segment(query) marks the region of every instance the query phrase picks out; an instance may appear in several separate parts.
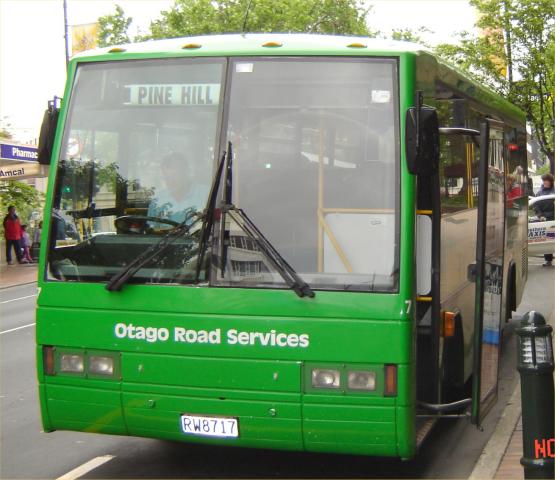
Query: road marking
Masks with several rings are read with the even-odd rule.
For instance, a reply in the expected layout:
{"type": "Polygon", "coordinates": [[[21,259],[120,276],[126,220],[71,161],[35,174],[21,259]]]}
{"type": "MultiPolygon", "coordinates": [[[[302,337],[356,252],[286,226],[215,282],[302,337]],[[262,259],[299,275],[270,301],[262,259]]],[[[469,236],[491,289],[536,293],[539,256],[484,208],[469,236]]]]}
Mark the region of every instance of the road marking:
{"type": "Polygon", "coordinates": [[[13,299],[0,302],[0,304],[10,303],[11,302],[27,299],[27,298],[36,297],[37,295],[38,294],[34,294],[30,295],[13,299]]]}
{"type": "Polygon", "coordinates": [[[82,476],[114,458],[114,455],[103,455],[95,458],[74,469],[58,478],[55,480],[74,480],[82,476]]]}
{"type": "Polygon", "coordinates": [[[18,327],[3,331],[0,332],[0,336],[1,335],[5,333],[8,333],[19,330],[21,329],[30,327],[35,325],[35,323],[32,323],[30,324],[18,327]]]}

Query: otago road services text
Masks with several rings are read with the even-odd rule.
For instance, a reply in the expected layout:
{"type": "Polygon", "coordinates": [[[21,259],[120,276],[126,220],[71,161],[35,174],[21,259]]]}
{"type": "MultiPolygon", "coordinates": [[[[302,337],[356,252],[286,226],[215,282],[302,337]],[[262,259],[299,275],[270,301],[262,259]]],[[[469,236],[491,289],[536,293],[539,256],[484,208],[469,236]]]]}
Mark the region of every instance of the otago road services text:
{"type": "Polygon", "coordinates": [[[195,344],[222,344],[222,339],[229,345],[262,346],[300,348],[307,348],[309,344],[309,335],[279,332],[273,329],[268,332],[254,332],[240,331],[236,329],[228,329],[222,338],[222,330],[218,328],[213,330],[196,330],[179,327],[174,327],[171,336],[169,328],[162,328],[138,326],[131,324],[117,323],[114,330],[115,336],[119,338],[126,338],[136,340],[142,340],[150,343],[159,342],[165,342],[171,340],[175,342],[195,344]]]}

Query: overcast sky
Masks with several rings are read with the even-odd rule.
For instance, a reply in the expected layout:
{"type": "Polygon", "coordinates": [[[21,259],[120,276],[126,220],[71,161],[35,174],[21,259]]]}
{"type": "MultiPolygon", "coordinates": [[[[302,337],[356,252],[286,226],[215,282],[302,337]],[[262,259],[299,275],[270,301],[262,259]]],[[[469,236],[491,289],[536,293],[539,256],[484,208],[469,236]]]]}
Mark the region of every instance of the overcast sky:
{"type": "MultiPolygon", "coordinates": [[[[9,128],[20,142],[29,142],[38,137],[41,119],[48,100],[55,95],[62,96],[65,79],[65,58],[63,0],[0,0],[0,117],[3,126],[10,124],[9,128]]],[[[424,38],[432,44],[451,41],[454,33],[463,30],[471,31],[475,20],[475,13],[466,0],[368,0],[373,7],[368,19],[371,28],[388,33],[394,28],[418,28],[422,25],[433,31],[424,38]]],[[[138,31],[147,32],[151,21],[159,17],[161,11],[172,7],[174,0],[67,0],[69,26],[96,22],[99,16],[114,13],[116,3],[122,7],[126,15],[133,18],[132,36],[138,31]]]]}

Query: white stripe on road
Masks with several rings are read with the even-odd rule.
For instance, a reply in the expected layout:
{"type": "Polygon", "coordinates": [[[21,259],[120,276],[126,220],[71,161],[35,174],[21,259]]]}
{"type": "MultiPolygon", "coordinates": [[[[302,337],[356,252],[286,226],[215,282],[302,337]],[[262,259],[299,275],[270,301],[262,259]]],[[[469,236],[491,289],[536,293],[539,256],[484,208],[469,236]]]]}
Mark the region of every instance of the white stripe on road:
{"type": "Polygon", "coordinates": [[[74,480],[82,476],[114,458],[114,455],[103,455],[95,458],[76,468],[56,479],[57,480],[74,480]]]}
{"type": "Polygon", "coordinates": [[[30,327],[35,325],[35,323],[32,323],[30,324],[18,327],[3,331],[0,332],[0,335],[7,333],[30,327]]]}
{"type": "Polygon", "coordinates": [[[0,304],[3,304],[8,303],[25,299],[35,297],[37,296],[37,294],[33,294],[31,295],[30,295],[13,299],[0,302],[0,304]]]}

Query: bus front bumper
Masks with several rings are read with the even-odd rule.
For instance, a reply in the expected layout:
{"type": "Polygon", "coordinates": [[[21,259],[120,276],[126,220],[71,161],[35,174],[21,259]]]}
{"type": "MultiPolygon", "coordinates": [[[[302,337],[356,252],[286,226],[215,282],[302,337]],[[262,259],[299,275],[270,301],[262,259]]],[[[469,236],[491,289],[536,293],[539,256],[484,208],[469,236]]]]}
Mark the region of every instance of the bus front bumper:
{"type": "MultiPolygon", "coordinates": [[[[415,451],[414,432],[414,405],[404,405],[399,396],[385,397],[380,389],[374,392],[348,392],[343,389],[336,391],[312,388],[305,384],[310,381],[310,365],[303,362],[201,359],[167,356],[149,357],[127,352],[122,359],[121,380],[113,381],[66,375],[44,376],[40,388],[45,431],[69,430],[148,437],[179,441],[232,446],[387,456],[412,457],[415,451]],[[229,428],[235,426],[235,431],[213,430],[214,425],[229,428]],[[167,384],[159,384],[162,377],[167,384]]],[[[410,377],[408,366],[398,365],[399,394],[403,393],[410,377]]],[[[378,376],[378,385],[384,378],[378,376]]]]}

